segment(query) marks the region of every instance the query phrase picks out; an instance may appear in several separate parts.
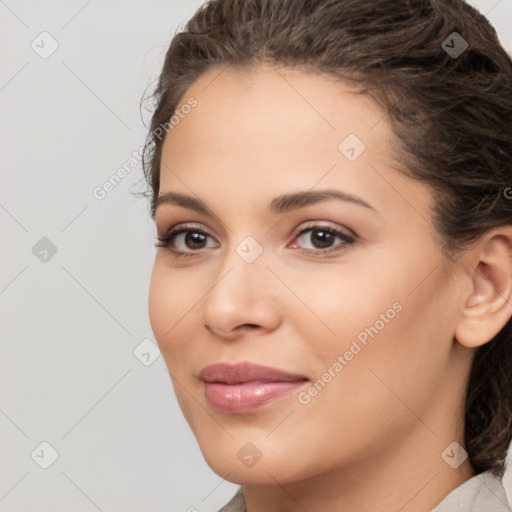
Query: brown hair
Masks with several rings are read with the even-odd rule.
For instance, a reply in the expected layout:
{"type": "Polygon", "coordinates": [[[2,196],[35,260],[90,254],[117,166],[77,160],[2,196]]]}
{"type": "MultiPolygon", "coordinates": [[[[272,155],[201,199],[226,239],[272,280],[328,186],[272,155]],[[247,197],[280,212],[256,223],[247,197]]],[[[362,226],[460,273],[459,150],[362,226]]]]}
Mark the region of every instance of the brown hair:
{"type": "MultiPolygon", "coordinates": [[[[215,67],[253,68],[262,63],[301,68],[311,73],[327,74],[359,88],[358,93],[370,94],[387,111],[396,138],[394,152],[403,173],[430,185],[435,197],[433,216],[435,230],[445,254],[453,260],[490,228],[502,225],[512,225],[512,199],[505,197],[512,184],[512,60],[500,44],[496,32],[483,15],[461,0],[265,0],[211,0],[200,7],[181,32],[173,36],[153,97],[155,104],[143,159],[144,174],[150,190],[152,218],[159,190],[160,162],[164,139],[159,128],[169,122],[187,89],[202,73],[215,67]],[[464,50],[458,56],[452,50],[464,50]]],[[[471,464],[477,474],[489,470],[501,478],[505,470],[505,459],[512,435],[512,323],[511,319],[493,339],[476,350],[464,398],[465,421],[464,440],[471,464]]]]}

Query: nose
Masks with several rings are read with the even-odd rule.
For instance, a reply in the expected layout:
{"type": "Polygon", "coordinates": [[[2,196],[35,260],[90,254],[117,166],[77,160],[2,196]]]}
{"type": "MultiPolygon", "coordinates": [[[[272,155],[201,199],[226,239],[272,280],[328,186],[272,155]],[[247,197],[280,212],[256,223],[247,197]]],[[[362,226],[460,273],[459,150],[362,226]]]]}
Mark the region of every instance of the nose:
{"type": "Polygon", "coordinates": [[[281,320],[277,294],[279,282],[267,267],[262,257],[251,263],[247,263],[234,252],[226,258],[215,279],[202,302],[202,316],[205,327],[212,333],[222,338],[231,339],[238,338],[242,332],[251,332],[255,333],[272,331],[277,328],[281,320]]]}

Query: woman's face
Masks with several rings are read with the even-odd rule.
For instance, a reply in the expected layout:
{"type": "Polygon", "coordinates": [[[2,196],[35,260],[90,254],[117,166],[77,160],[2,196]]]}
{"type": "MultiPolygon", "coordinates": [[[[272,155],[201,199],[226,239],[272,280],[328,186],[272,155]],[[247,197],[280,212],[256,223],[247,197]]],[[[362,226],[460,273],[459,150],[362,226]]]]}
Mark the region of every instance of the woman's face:
{"type": "Polygon", "coordinates": [[[211,70],[194,83],[182,98],[182,105],[195,98],[194,108],[185,108],[165,139],[162,156],[160,197],[172,193],[190,197],[190,201],[162,200],[156,210],[157,237],[163,238],[173,228],[190,230],[176,235],[167,247],[157,249],[150,289],[149,306],[151,325],[172,379],[177,399],[209,465],[229,481],[240,483],[283,483],[310,478],[336,469],[376,467],[381,461],[394,459],[400,467],[442,462],[441,452],[459,436],[461,379],[465,377],[469,352],[452,339],[461,296],[457,276],[435,242],[431,215],[432,199],[428,186],[406,178],[391,167],[392,134],[388,119],[372,99],[356,95],[344,84],[297,70],[261,67],[252,72],[211,70]],[[238,363],[252,363],[286,372],[287,376],[252,369],[238,363]],[[223,362],[232,371],[204,374],[203,368],[223,362]],[[318,195],[324,191],[337,192],[338,196],[318,195]],[[207,209],[192,208],[199,201],[207,209]]]}

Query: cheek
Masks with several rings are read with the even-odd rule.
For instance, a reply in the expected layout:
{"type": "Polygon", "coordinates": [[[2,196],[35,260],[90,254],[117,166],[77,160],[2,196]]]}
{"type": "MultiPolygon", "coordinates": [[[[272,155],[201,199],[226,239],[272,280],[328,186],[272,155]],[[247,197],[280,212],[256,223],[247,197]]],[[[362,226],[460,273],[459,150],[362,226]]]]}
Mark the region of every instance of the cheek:
{"type": "Polygon", "coordinates": [[[284,279],[293,283],[293,291],[301,300],[290,298],[285,314],[290,321],[300,325],[297,335],[297,340],[303,340],[309,344],[308,351],[313,353],[315,358],[324,364],[350,348],[351,342],[356,339],[361,340],[361,346],[372,337],[368,333],[376,323],[378,332],[384,332],[389,329],[389,325],[398,320],[403,313],[403,309],[400,303],[401,293],[396,291],[401,287],[395,274],[395,282],[388,282],[388,276],[377,268],[361,264],[359,269],[355,265],[336,268],[332,266],[319,267],[314,272],[304,273],[299,277],[285,274],[283,269],[284,279]]]}
{"type": "Polygon", "coordinates": [[[163,339],[166,330],[170,327],[169,322],[169,317],[165,311],[172,311],[171,307],[172,295],[166,291],[168,287],[165,276],[161,271],[157,262],[155,262],[152,272],[149,291],[148,310],[151,327],[159,345],[163,339]]]}
{"type": "Polygon", "coordinates": [[[174,272],[161,261],[157,257],[153,269],[150,283],[148,307],[150,324],[158,344],[164,356],[169,352],[178,348],[180,339],[186,339],[180,333],[186,324],[187,316],[191,314],[194,304],[197,300],[190,283],[186,283],[179,277],[179,273],[174,272]]]}
{"type": "Polygon", "coordinates": [[[414,412],[421,416],[437,391],[438,383],[444,380],[443,374],[449,362],[453,333],[451,322],[454,313],[450,306],[450,291],[441,273],[432,275],[411,293],[413,287],[408,279],[397,281],[397,292],[381,294],[377,300],[373,291],[371,303],[366,306],[366,314],[354,312],[348,333],[349,338],[344,339],[344,344],[350,344],[354,339],[361,349],[342,371],[343,377],[335,385],[339,393],[345,392],[346,405],[349,410],[358,411],[361,416],[367,415],[376,421],[380,414],[390,414],[405,424],[416,421],[415,416],[410,414],[404,404],[414,404],[414,412]],[[391,313],[388,308],[393,304],[399,306],[391,313]],[[362,334],[365,342],[360,342],[362,334]]]}
{"type": "MultiPolygon", "coordinates": [[[[429,269],[411,259],[397,263],[396,257],[386,265],[386,258],[381,258],[378,262],[361,266],[366,270],[340,271],[339,278],[332,271],[323,278],[317,274],[296,282],[295,290],[298,296],[307,298],[308,313],[298,301],[287,310],[299,323],[299,336],[307,345],[308,359],[315,376],[319,378],[334,365],[338,357],[346,355],[343,370],[338,369],[337,375],[345,374],[345,385],[359,389],[368,389],[370,378],[376,386],[384,387],[374,375],[369,372],[369,368],[382,371],[393,388],[414,392],[409,383],[421,380],[428,381],[444,366],[451,344],[453,326],[450,322],[454,315],[450,293],[446,277],[439,268],[424,279],[429,269]],[[301,311],[301,316],[291,311],[301,311]]],[[[437,268],[435,261],[431,268],[437,268]]]]}
{"type": "Polygon", "coordinates": [[[157,258],[154,265],[150,283],[148,304],[150,324],[165,363],[172,379],[172,383],[177,401],[187,421],[191,415],[189,410],[190,405],[187,393],[182,393],[182,387],[179,383],[184,382],[184,375],[189,371],[187,363],[191,358],[189,353],[190,345],[189,340],[194,336],[191,321],[194,313],[193,306],[197,301],[197,296],[186,283],[179,279],[179,274],[171,270],[157,258]]]}

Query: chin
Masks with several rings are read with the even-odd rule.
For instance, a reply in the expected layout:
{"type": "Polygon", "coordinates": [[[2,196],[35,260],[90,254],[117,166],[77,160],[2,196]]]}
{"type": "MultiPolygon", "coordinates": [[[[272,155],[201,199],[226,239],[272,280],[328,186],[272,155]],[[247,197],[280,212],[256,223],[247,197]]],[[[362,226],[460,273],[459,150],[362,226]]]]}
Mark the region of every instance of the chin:
{"type": "Polygon", "coordinates": [[[209,467],[217,474],[224,479],[235,484],[244,485],[250,484],[265,485],[275,485],[276,481],[283,484],[302,479],[309,475],[300,475],[300,468],[287,462],[288,457],[283,453],[269,448],[261,448],[268,453],[258,453],[250,443],[241,442],[231,438],[228,445],[221,446],[217,445],[215,450],[208,447],[200,446],[204,458],[209,467]]]}
{"type": "Polygon", "coordinates": [[[250,468],[236,467],[217,461],[217,464],[208,462],[209,467],[218,475],[229,482],[240,485],[275,485],[277,480],[281,485],[297,480],[296,476],[286,473],[283,464],[266,464],[261,460],[254,466],[250,468]]]}

